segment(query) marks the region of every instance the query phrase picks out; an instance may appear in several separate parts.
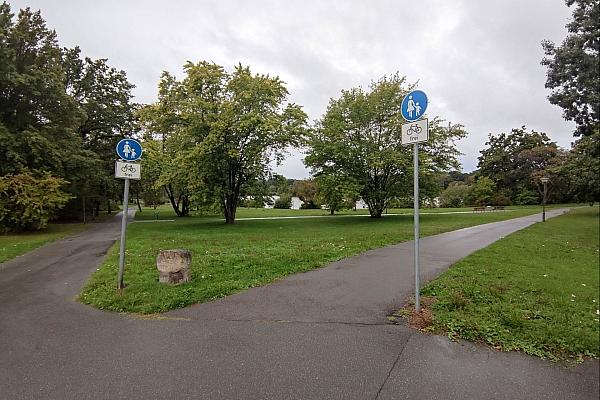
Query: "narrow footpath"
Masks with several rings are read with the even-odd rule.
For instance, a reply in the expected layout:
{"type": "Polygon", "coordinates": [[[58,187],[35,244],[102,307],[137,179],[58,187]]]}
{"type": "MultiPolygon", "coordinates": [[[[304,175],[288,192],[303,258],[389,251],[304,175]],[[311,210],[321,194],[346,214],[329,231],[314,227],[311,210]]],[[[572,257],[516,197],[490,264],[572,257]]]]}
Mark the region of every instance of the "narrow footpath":
{"type": "MultiPolygon", "coordinates": [[[[598,399],[598,360],[569,368],[518,353],[501,353],[484,346],[464,342],[454,343],[444,337],[421,334],[402,325],[388,325],[386,317],[390,311],[399,308],[413,290],[412,241],[372,251],[305,273],[294,275],[267,286],[251,289],[219,300],[149,318],[98,311],[73,300],[119,235],[119,220],[97,225],[75,236],[54,243],[0,265],[0,399],[518,399],[598,399]]],[[[423,281],[429,280],[463,257],[511,233],[537,222],[541,216],[535,215],[468,228],[422,239],[423,281]]],[[[548,218],[561,214],[565,210],[550,210],[548,218]]]]}

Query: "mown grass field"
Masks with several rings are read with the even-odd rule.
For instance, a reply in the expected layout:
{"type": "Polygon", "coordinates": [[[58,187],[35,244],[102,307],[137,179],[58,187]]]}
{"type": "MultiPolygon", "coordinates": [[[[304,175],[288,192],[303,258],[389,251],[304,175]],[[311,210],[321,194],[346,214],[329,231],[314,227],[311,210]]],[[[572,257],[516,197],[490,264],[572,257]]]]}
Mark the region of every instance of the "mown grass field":
{"type": "MultiPolygon", "coordinates": [[[[283,209],[249,208],[240,207],[237,211],[236,218],[242,219],[249,218],[291,217],[306,216],[330,216],[329,211],[318,209],[303,209],[299,210],[283,209]]],[[[156,218],[155,212],[158,212],[158,219],[170,219],[177,218],[170,204],[160,205],[157,209],[143,207],[141,213],[136,213],[136,220],[151,220],[156,218]]],[[[463,208],[459,209],[455,208],[423,208],[420,212],[425,213],[456,212],[459,211],[472,212],[473,208],[463,208]]],[[[217,213],[210,213],[191,210],[190,217],[198,217],[222,219],[222,215],[217,213]]],[[[335,212],[335,215],[369,215],[368,209],[360,209],[358,210],[344,210],[335,212]]],[[[412,213],[412,209],[389,209],[386,214],[405,214],[412,213]]]]}
{"type": "MultiPolygon", "coordinates": [[[[327,210],[314,209],[304,210],[253,208],[248,208],[240,207],[237,211],[236,218],[242,219],[251,218],[287,217],[308,216],[331,216],[327,210]]],[[[142,212],[136,213],[136,220],[153,220],[158,218],[158,220],[175,219],[177,218],[172,208],[169,204],[164,204],[154,209],[150,207],[142,207],[142,212]],[[154,215],[156,211],[159,215],[154,215]]],[[[443,213],[455,213],[459,212],[468,214],[473,212],[473,207],[457,208],[425,208],[420,209],[420,214],[443,213]]],[[[191,210],[190,217],[212,218],[216,220],[223,219],[222,214],[191,210]]],[[[344,210],[335,212],[335,216],[352,215],[369,215],[368,209],[360,209],[358,210],[344,210]]],[[[505,209],[510,212],[514,211],[531,210],[531,212],[541,212],[541,208],[537,205],[531,206],[509,206],[505,209]]],[[[397,214],[407,214],[412,215],[414,209],[410,208],[393,208],[388,210],[384,215],[397,214]]],[[[546,208],[564,207],[567,206],[578,206],[576,205],[550,205],[546,208]]]]}
{"type": "Polygon", "coordinates": [[[37,232],[13,234],[0,235],[0,263],[6,261],[35,249],[41,246],[64,237],[75,233],[83,229],[84,225],[80,223],[72,224],[49,224],[47,228],[41,231],[37,232]]]}
{"type": "MultiPolygon", "coordinates": [[[[235,225],[225,225],[220,216],[213,216],[178,218],[174,221],[140,222],[130,224],[128,229],[125,280],[126,288],[121,292],[116,290],[118,246],[113,247],[105,262],[86,285],[80,295],[80,301],[107,310],[146,313],[162,312],[221,297],[251,287],[265,284],[287,275],[320,267],[332,261],[360,253],[366,250],[413,239],[413,215],[390,215],[378,220],[362,216],[357,217],[340,215],[305,219],[239,220],[235,225]],[[186,248],[192,252],[192,281],[176,287],[159,284],[155,261],[160,249],[186,248]]],[[[538,207],[517,209],[510,212],[500,212],[453,214],[434,213],[421,215],[421,234],[425,236],[484,223],[498,221],[539,212],[538,207]]],[[[297,214],[292,210],[241,210],[237,217],[242,218],[265,212],[269,216],[281,215],[280,211],[297,214]]],[[[145,210],[141,217],[153,219],[153,211],[145,210]]]]}
{"type": "Polygon", "coordinates": [[[581,359],[585,356],[599,357],[600,353],[599,310],[599,218],[598,207],[578,208],[565,215],[547,220],[515,233],[468,257],[453,266],[445,273],[422,289],[422,295],[432,297],[433,324],[429,329],[465,339],[484,342],[505,350],[521,350],[530,354],[552,359],[581,359]]]}

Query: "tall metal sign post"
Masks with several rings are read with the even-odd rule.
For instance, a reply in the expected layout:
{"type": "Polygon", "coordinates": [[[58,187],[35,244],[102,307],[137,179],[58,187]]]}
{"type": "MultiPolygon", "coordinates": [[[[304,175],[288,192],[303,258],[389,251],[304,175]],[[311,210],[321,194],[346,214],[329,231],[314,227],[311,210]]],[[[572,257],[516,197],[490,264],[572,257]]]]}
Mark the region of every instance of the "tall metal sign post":
{"type": "Polygon", "coordinates": [[[419,183],[418,168],[419,164],[418,157],[418,143],[423,142],[428,140],[428,120],[421,118],[425,113],[428,103],[428,99],[426,95],[423,91],[417,90],[409,93],[403,100],[401,107],[402,116],[408,123],[402,125],[402,144],[407,145],[414,144],[414,150],[413,160],[414,180],[414,252],[415,286],[415,312],[420,313],[420,276],[419,253],[419,239],[420,235],[419,218],[419,183]]]}
{"type": "Polygon", "coordinates": [[[115,177],[125,180],[123,199],[123,207],[121,227],[121,234],[119,260],[118,281],[118,288],[123,290],[123,282],[125,255],[126,234],[128,211],[128,203],[130,179],[138,180],[141,179],[141,165],[135,161],[139,160],[143,151],[141,144],[137,141],[133,139],[123,139],[116,145],[116,152],[120,159],[115,164],[115,177]]]}

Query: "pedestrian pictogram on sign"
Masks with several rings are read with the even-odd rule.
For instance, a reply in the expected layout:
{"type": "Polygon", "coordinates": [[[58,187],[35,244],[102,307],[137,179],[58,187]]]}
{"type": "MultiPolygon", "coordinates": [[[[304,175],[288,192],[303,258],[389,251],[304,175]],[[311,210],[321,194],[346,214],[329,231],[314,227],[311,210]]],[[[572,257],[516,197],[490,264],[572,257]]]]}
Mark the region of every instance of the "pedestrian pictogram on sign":
{"type": "Polygon", "coordinates": [[[123,161],[134,161],[138,160],[141,156],[143,151],[141,144],[137,140],[133,139],[123,139],[117,144],[116,149],[117,154],[123,161]]]}
{"type": "Polygon", "coordinates": [[[423,117],[427,108],[428,104],[428,100],[427,96],[422,90],[416,90],[409,93],[403,100],[401,105],[401,109],[402,115],[405,120],[410,122],[415,121],[423,117]]]}

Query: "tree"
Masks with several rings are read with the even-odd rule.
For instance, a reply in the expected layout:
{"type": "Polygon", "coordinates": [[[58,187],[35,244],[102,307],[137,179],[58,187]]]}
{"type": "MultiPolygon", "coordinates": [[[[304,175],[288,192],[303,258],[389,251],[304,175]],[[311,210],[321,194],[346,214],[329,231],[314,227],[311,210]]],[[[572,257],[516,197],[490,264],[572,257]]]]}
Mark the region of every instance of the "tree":
{"type": "Polygon", "coordinates": [[[324,204],[329,210],[332,216],[335,212],[347,207],[350,202],[351,204],[354,198],[358,197],[359,186],[351,180],[343,176],[337,175],[320,175],[315,178],[317,185],[317,191],[316,196],[320,204],[324,204]]]}
{"type": "MultiPolygon", "coordinates": [[[[343,90],[339,99],[332,99],[323,118],[318,123],[309,142],[309,148],[305,163],[312,168],[313,175],[339,175],[347,177],[358,185],[360,194],[368,206],[371,217],[379,218],[391,199],[395,196],[411,191],[412,183],[412,147],[401,145],[401,124],[404,122],[399,112],[402,99],[412,87],[405,87],[405,79],[397,75],[385,77],[371,84],[368,91],[358,88],[343,90]]],[[[420,171],[425,174],[431,174],[446,170],[452,167],[457,168],[459,153],[454,144],[454,140],[466,136],[465,132],[460,125],[453,125],[448,128],[442,127],[442,120],[435,118],[430,121],[430,140],[420,146],[420,171]]]]}
{"type": "Polygon", "coordinates": [[[226,223],[234,223],[238,203],[247,185],[268,175],[270,161],[281,161],[287,147],[301,143],[305,130],[306,116],[299,106],[287,103],[288,92],[280,78],[252,74],[249,68],[238,65],[232,73],[228,73],[220,66],[206,62],[195,64],[189,62],[183,67],[186,75],[182,81],[178,81],[168,73],[163,73],[160,84],[159,102],[146,108],[141,114],[147,128],[165,137],[164,143],[168,151],[173,151],[175,164],[179,166],[177,173],[189,194],[198,202],[217,202],[224,212],[226,223]]]}
{"type": "MultiPolygon", "coordinates": [[[[190,191],[188,183],[188,176],[186,168],[182,168],[177,159],[177,155],[178,151],[183,151],[181,147],[178,143],[176,137],[162,137],[154,138],[150,135],[147,135],[144,141],[144,156],[141,161],[143,171],[141,184],[144,185],[143,191],[150,193],[156,196],[155,190],[162,189],[166,196],[175,213],[179,217],[184,217],[189,215],[191,204],[190,191]]],[[[142,121],[145,117],[141,113],[142,121]]]]}
{"type": "Polygon", "coordinates": [[[13,227],[41,229],[46,225],[47,219],[54,216],[56,209],[64,206],[63,199],[69,198],[63,191],[77,183],[85,181],[82,176],[93,171],[96,158],[95,154],[85,150],[75,132],[81,114],[76,101],[66,93],[64,86],[65,75],[62,60],[62,53],[57,43],[56,33],[47,29],[40,12],[33,12],[28,8],[20,11],[15,19],[7,3],[0,3],[0,176],[11,186],[4,193],[18,193],[22,199],[33,199],[29,205],[14,203],[8,208],[15,211],[13,217],[27,222],[27,226],[17,224],[16,220],[4,218],[1,225],[13,227]],[[46,198],[50,204],[45,209],[35,202],[46,198]],[[49,193],[47,198],[39,192],[46,189],[49,193]],[[72,182],[66,187],[66,177],[72,182]],[[27,216],[31,211],[37,216],[27,216]]]}
{"type": "Polygon", "coordinates": [[[480,151],[478,175],[490,178],[498,189],[507,193],[512,201],[516,201],[518,193],[537,192],[536,185],[539,172],[547,173],[556,163],[561,154],[562,150],[543,133],[533,131],[527,132],[525,126],[513,130],[508,134],[504,133],[494,136],[490,134],[485,148],[480,151]]]}
{"type": "Polygon", "coordinates": [[[79,115],[76,102],[64,91],[64,75],[62,64],[61,51],[57,44],[56,34],[46,28],[45,23],[39,12],[32,12],[29,8],[20,11],[15,22],[8,3],[1,3],[0,8],[0,67],[0,116],[1,128],[0,133],[0,175],[19,172],[25,169],[51,171],[54,175],[63,176],[65,172],[65,163],[73,160],[80,155],[81,143],[73,135],[79,115]]]}
{"type": "Polygon", "coordinates": [[[469,187],[469,191],[467,201],[470,205],[475,205],[479,206],[490,205],[492,197],[496,191],[496,186],[493,181],[489,178],[485,176],[481,176],[471,185],[469,187]]]}
{"type": "MultiPolygon", "coordinates": [[[[76,209],[83,204],[73,197],[112,199],[116,196],[116,189],[119,185],[114,178],[113,155],[115,140],[125,130],[130,131],[132,120],[130,98],[131,85],[127,83],[124,72],[115,70],[107,66],[106,60],[81,60],[79,49],[61,50],[55,32],[48,29],[39,11],[34,13],[28,8],[21,10],[15,19],[8,4],[0,3],[0,177],[9,174],[31,173],[35,179],[41,179],[48,173],[66,182],[60,188],[70,193],[76,209]]],[[[66,213],[68,207],[60,212],[66,213]]]]}
{"type": "Polygon", "coordinates": [[[291,194],[298,197],[303,203],[301,207],[302,208],[316,209],[321,207],[316,204],[317,200],[317,193],[318,189],[317,184],[314,179],[306,179],[304,180],[296,180],[292,186],[291,190],[291,194]]]}
{"type": "Polygon", "coordinates": [[[69,196],[60,189],[65,184],[64,180],[46,174],[40,177],[36,177],[29,173],[21,173],[23,174],[8,175],[0,177],[0,232],[13,231],[25,231],[38,230],[46,227],[48,221],[69,200],[69,196]]]}
{"type": "Polygon", "coordinates": [[[446,189],[441,193],[440,198],[440,206],[443,207],[458,208],[462,207],[466,205],[469,193],[469,186],[461,181],[455,181],[450,183],[446,189]]]}
{"type": "Polygon", "coordinates": [[[290,192],[290,186],[288,180],[283,176],[279,174],[273,173],[267,181],[268,193],[270,195],[281,195],[290,192]]]}
{"type": "Polygon", "coordinates": [[[592,135],[579,139],[574,145],[568,156],[567,160],[561,170],[569,177],[572,193],[578,201],[586,201],[593,205],[594,201],[600,201],[600,130],[596,130],[592,135]]]}
{"type": "Polygon", "coordinates": [[[600,17],[600,3],[596,0],[566,0],[566,4],[570,7],[574,5],[573,18],[566,26],[569,33],[561,45],[557,46],[549,40],[541,42],[546,55],[541,64],[548,67],[546,87],[553,90],[548,98],[552,104],[560,106],[563,110],[563,115],[565,119],[574,121],[577,125],[576,136],[590,136],[600,124],[600,17]]]}
{"type": "MultiPolygon", "coordinates": [[[[121,191],[122,184],[114,178],[114,149],[119,140],[124,137],[133,135],[138,130],[134,114],[135,105],[131,102],[133,85],[127,79],[125,72],[109,66],[106,59],[91,60],[88,56],[82,59],[80,49],[76,47],[72,49],[63,49],[63,67],[65,71],[65,91],[78,103],[80,116],[75,130],[83,144],[83,148],[92,151],[98,158],[97,166],[84,178],[83,183],[74,188],[72,193],[81,196],[92,196],[97,213],[101,202],[106,202],[110,213],[110,200],[116,198],[121,191]]],[[[139,184],[135,184],[132,189],[139,196],[139,184]]]]}

